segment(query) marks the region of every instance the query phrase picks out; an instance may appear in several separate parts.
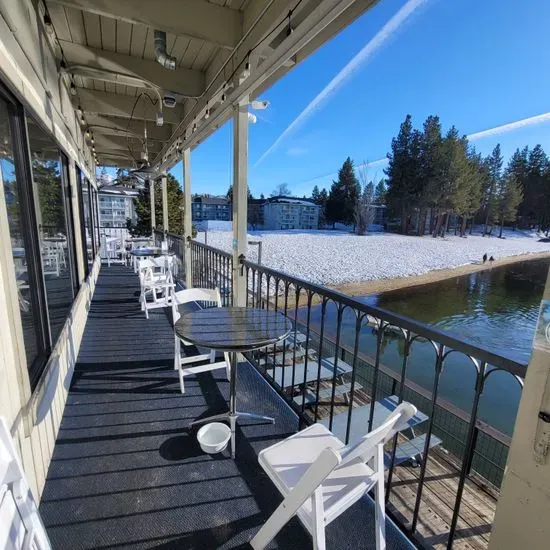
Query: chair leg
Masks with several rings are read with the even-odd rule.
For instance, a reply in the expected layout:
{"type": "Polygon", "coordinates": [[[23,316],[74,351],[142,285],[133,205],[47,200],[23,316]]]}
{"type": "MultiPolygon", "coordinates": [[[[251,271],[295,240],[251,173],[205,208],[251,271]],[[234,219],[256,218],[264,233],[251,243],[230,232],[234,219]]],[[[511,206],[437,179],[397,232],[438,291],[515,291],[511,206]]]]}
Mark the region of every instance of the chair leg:
{"type": "Polygon", "coordinates": [[[180,368],[181,352],[181,347],[180,342],[178,337],[175,337],[175,343],[174,364],[174,370],[178,370],[180,368]]]}
{"type": "Polygon", "coordinates": [[[386,546],[386,535],[385,531],[386,523],[385,500],[384,479],[384,453],[383,444],[377,445],[374,463],[375,470],[377,473],[377,481],[375,487],[375,518],[376,540],[376,550],[385,550],[386,546]]]}
{"type": "Polygon", "coordinates": [[[314,532],[312,533],[314,550],[326,550],[324,515],[324,511],[322,497],[322,487],[318,487],[315,491],[311,498],[312,500],[313,524],[314,532]]]}
{"type": "Polygon", "coordinates": [[[182,394],[186,393],[185,392],[184,381],[184,375],[182,366],[180,365],[178,369],[178,372],[180,384],[180,389],[182,394]]]}

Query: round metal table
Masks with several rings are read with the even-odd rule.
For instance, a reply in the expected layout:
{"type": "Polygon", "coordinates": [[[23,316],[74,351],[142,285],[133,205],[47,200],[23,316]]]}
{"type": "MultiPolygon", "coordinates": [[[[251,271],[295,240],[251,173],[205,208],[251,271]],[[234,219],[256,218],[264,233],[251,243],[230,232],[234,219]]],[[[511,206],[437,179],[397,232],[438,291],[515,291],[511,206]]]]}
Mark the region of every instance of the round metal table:
{"type": "Polygon", "coordinates": [[[227,307],[225,308],[211,308],[194,311],[183,315],[175,324],[175,332],[178,337],[195,345],[229,353],[230,361],[230,396],[228,412],[194,421],[191,425],[201,424],[212,421],[229,420],[231,431],[231,456],[235,458],[235,429],[237,418],[241,416],[249,418],[274,422],[274,418],[236,410],[237,353],[242,352],[254,351],[276,343],[288,337],[292,329],[292,324],[285,316],[278,312],[242,307],[227,307]]]}

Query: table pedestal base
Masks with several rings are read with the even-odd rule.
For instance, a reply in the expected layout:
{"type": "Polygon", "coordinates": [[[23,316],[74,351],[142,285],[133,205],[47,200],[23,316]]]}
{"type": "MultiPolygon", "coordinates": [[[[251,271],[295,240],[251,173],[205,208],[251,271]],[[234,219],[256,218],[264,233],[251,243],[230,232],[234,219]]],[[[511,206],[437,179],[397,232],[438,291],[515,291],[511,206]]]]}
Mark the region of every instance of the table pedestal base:
{"type": "Polygon", "coordinates": [[[206,418],[196,420],[190,424],[192,426],[209,422],[222,420],[229,421],[231,432],[231,457],[235,459],[235,435],[236,421],[239,416],[252,419],[266,421],[271,423],[275,422],[274,418],[247,412],[238,412],[236,409],[236,391],[237,369],[238,360],[236,352],[229,352],[230,362],[230,389],[229,412],[223,413],[206,418]]]}

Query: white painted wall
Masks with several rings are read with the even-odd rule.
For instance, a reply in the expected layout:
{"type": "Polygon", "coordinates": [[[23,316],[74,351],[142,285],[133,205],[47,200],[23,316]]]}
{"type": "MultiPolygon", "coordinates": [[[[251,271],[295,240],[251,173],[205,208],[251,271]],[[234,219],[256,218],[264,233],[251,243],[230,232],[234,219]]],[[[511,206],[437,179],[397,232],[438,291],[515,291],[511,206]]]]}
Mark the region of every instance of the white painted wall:
{"type": "MultiPolygon", "coordinates": [[[[29,482],[36,499],[40,497],[44,484],[82,336],[100,264],[97,257],[87,281],[83,283],[64,327],[36,389],[31,394],[26,361],[5,202],[1,185],[0,193],[0,415],[5,417],[20,453],[29,482]]],[[[50,131],[69,158],[77,258],[79,274],[83,279],[85,255],[80,238],[80,218],[75,173],[75,161],[95,187],[95,168],[67,90],[58,77],[57,67],[48,38],[42,27],[41,18],[30,0],[0,0],[0,80],[22,102],[26,109],[50,131]]]]}

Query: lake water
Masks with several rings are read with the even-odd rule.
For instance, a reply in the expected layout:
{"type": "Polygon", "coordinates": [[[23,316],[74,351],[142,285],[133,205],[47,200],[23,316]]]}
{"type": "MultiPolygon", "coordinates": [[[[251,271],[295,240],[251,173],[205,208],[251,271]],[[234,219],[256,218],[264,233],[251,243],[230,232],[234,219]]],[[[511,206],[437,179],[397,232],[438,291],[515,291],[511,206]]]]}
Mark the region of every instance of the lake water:
{"type": "MultiPolygon", "coordinates": [[[[359,298],[363,301],[410,317],[448,332],[476,345],[487,348],[499,354],[525,364],[529,361],[538,314],[550,261],[546,259],[512,264],[438,282],[359,298]]],[[[508,373],[496,372],[488,378],[480,403],[479,418],[511,436],[521,392],[518,382],[508,373]]],[[[465,411],[470,412],[474,394],[475,370],[467,358],[455,352],[447,357],[440,382],[439,394],[465,411]]],[[[434,378],[435,353],[430,343],[415,341],[411,347],[407,378],[431,391],[434,378]]],[[[380,362],[399,373],[403,359],[403,340],[391,335],[385,343],[380,362]]],[[[364,327],[361,331],[359,350],[374,357],[376,348],[376,336],[370,327],[364,327]]],[[[342,342],[353,348],[355,337],[355,322],[351,312],[344,314],[341,335],[342,342]]],[[[325,332],[336,333],[336,308],[329,303],[325,321],[325,332]]],[[[320,328],[321,306],[314,306],[312,313],[312,326],[320,328]]]]}

